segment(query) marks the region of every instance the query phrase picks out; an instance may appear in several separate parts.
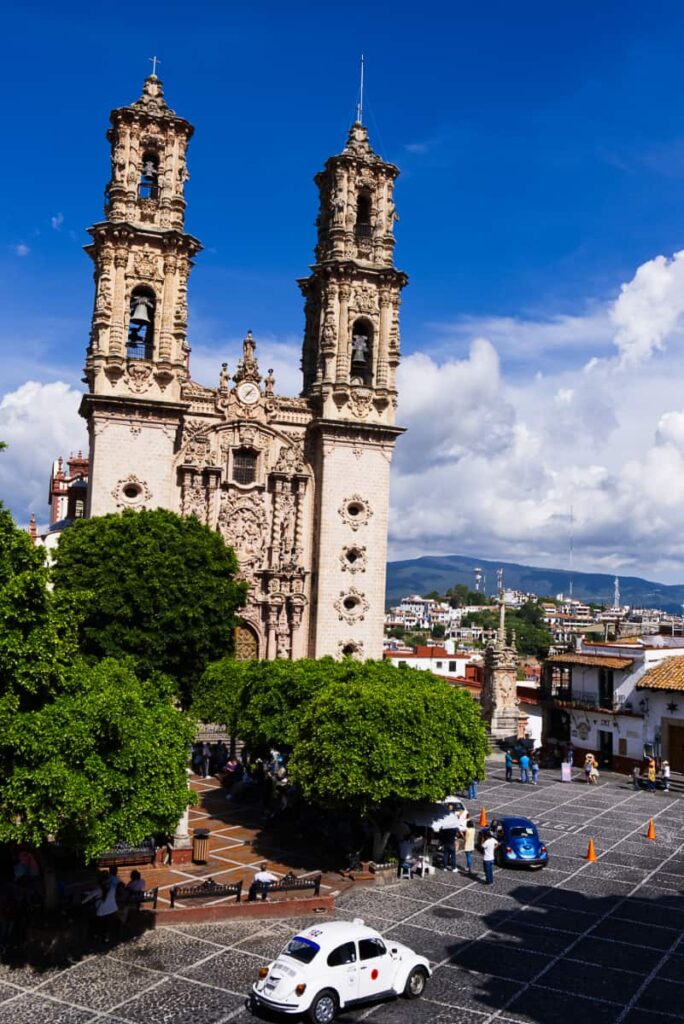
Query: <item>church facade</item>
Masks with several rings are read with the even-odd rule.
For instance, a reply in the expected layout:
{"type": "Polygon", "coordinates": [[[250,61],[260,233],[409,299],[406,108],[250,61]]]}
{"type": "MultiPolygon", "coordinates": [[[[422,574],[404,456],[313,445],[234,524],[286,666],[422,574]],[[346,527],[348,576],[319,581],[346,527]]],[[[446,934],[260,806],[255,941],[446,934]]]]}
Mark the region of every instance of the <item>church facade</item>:
{"type": "Polygon", "coordinates": [[[90,437],[88,516],[158,506],[198,518],[233,545],[250,592],[236,640],[238,658],[378,657],[382,655],[390,465],[399,429],[396,424],[400,292],[408,280],[393,264],[395,210],[392,190],[399,170],[372,151],[365,126],[356,121],[340,154],[330,158],[315,179],[320,193],[317,246],[310,276],[298,282],[305,300],[301,395],[292,398],[278,394],[272,372],[259,367],[256,341],[248,332],[235,365],[217,367],[217,385],[209,388],[191,380],[187,325],[187,285],[200,242],[185,231],[187,148],[194,129],[167,106],[160,81],[154,74],[146,79],[141,99],[110,114],[111,178],[106,191],[105,219],[91,227],[89,253],[95,265],[95,301],[85,371],[88,388],[81,405],[90,437]]]}

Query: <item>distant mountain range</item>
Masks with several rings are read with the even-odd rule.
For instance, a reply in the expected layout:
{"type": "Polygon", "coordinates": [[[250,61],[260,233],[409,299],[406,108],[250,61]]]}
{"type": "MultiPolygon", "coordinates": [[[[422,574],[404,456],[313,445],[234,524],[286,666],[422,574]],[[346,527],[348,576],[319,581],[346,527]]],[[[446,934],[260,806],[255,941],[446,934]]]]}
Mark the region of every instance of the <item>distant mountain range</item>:
{"type": "MultiPolygon", "coordinates": [[[[482,591],[491,595],[496,591],[496,570],[501,567],[504,572],[504,587],[554,598],[558,593],[569,594],[571,574],[566,570],[547,568],[454,555],[443,556],[425,556],[416,559],[388,562],[386,599],[388,604],[395,604],[408,594],[417,593],[423,595],[433,591],[443,594],[448,588],[458,584],[465,584],[474,590],[474,570],[476,566],[481,568],[486,579],[482,591]]],[[[631,576],[619,576],[621,603],[635,607],[653,607],[680,614],[684,600],[684,585],[667,585],[631,576]]],[[[586,602],[613,605],[614,576],[601,573],[572,572],[572,593],[575,598],[586,602]]]]}

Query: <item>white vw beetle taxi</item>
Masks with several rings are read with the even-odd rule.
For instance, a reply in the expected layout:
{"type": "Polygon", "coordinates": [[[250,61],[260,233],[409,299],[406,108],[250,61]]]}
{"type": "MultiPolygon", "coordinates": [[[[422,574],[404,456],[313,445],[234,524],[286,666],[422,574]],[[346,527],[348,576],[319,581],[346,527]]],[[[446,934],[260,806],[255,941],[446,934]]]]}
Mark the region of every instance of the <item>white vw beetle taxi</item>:
{"type": "Polygon", "coordinates": [[[350,922],[338,921],[321,923],[296,934],[288,943],[275,961],[260,970],[251,992],[252,1005],[285,1014],[304,1014],[312,1024],[331,1024],[339,1010],[352,1004],[399,995],[415,999],[422,994],[431,971],[427,960],[400,943],[384,940],[378,932],[366,926],[360,918],[350,922]]]}

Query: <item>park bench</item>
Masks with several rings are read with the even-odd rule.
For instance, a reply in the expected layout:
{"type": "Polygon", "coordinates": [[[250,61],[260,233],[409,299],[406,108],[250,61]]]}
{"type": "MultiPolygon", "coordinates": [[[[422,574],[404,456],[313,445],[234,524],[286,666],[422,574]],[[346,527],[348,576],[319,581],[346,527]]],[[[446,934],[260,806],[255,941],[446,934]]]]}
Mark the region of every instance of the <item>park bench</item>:
{"type": "Polygon", "coordinates": [[[144,904],[152,902],[152,909],[156,910],[157,906],[159,886],[146,890],[138,894],[133,894],[130,900],[130,906],[136,906],[139,911],[144,904]]]}
{"type": "Polygon", "coordinates": [[[170,890],[170,906],[174,908],[176,900],[199,899],[217,899],[234,896],[236,897],[236,902],[240,902],[242,887],[242,881],[230,884],[218,884],[210,878],[200,884],[175,886],[170,890]]]}
{"type": "Polygon", "coordinates": [[[298,877],[291,873],[286,875],[276,883],[255,883],[255,893],[261,896],[265,893],[269,896],[276,893],[314,889],[314,896],[319,896],[320,892],[321,878],[321,874],[311,877],[298,877]]]}
{"type": "Polygon", "coordinates": [[[143,841],[139,846],[132,847],[125,843],[117,843],[113,849],[105,852],[97,858],[98,867],[122,866],[140,864],[154,864],[156,853],[156,845],[153,839],[143,841]]]}

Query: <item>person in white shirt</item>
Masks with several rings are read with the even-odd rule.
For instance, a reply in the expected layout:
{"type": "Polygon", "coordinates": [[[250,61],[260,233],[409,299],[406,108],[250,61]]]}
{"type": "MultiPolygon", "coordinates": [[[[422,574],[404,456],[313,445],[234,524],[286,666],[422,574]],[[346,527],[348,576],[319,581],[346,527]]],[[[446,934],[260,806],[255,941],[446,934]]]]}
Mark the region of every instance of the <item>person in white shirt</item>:
{"type": "Polygon", "coordinates": [[[499,844],[495,838],[488,832],[485,836],[481,845],[485,875],[485,882],[489,885],[493,884],[494,878],[494,866],[495,850],[499,844]]]}
{"type": "Polygon", "coordinates": [[[262,862],[259,869],[254,876],[248,892],[248,901],[251,902],[255,901],[260,891],[262,900],[266,900],[270,885],[278,881],[278,876],[268,871],[266,862],[262,862]]]}

